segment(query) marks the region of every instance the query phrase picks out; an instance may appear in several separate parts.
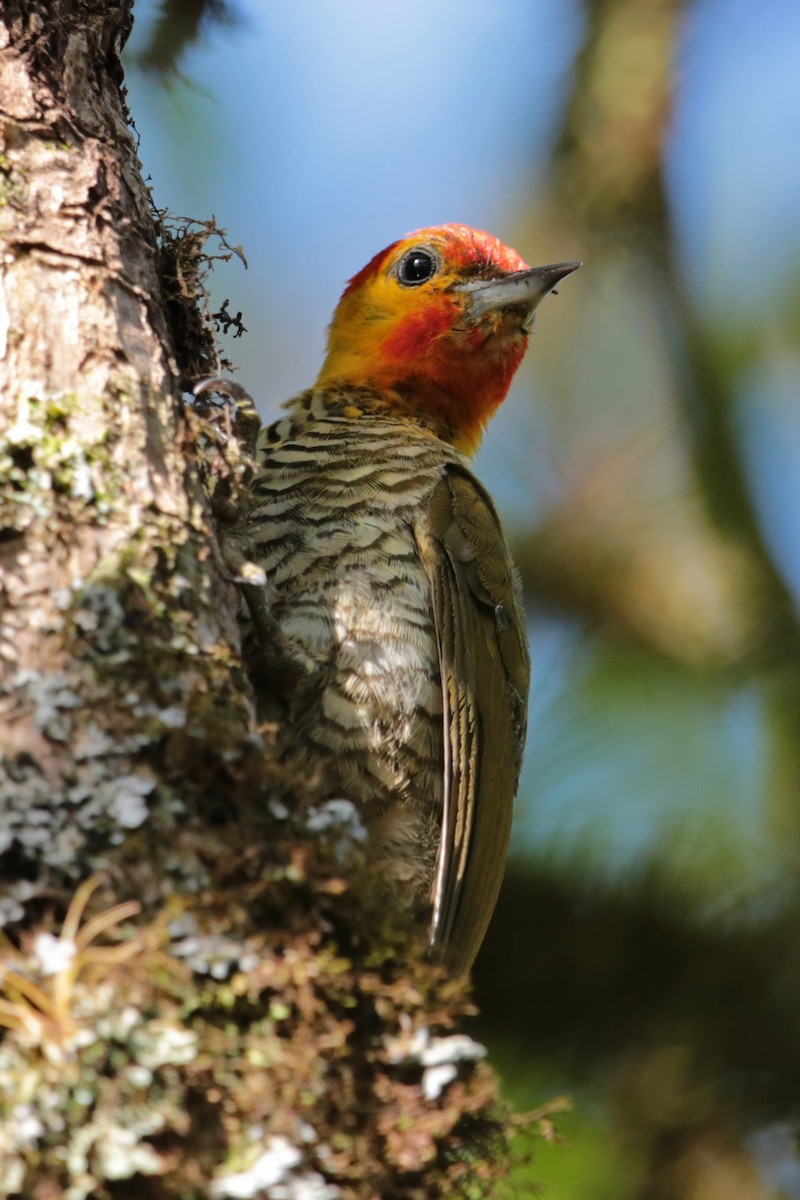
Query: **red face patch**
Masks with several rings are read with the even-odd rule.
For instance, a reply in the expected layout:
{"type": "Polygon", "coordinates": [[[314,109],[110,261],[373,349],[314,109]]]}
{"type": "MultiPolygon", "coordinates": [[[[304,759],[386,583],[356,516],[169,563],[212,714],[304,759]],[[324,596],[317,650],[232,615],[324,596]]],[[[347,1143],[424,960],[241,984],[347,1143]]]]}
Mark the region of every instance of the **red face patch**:
{"type": "Polygon", "coordinates": [[[403,318],[381,345],[381,353],[400,362],[416,359],[423,355],[435,340],[450,329],[460,310],[455,301],[441,294],[430,298],[416,311],[403,318]]]}

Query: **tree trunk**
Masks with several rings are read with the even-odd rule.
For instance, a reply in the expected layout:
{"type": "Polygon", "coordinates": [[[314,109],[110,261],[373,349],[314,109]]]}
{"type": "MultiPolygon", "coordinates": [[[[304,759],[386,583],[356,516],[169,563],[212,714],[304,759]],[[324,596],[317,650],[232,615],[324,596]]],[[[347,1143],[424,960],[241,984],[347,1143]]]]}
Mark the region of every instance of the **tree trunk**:
{"type": "MultiPolygon", "coordinates": [[[[303,789],[270,756],[269,731],[254,728],[250,688],[239,662],[234,588],[225,578],[200,473],[209,459],[178,399],[187,354],[203,360],[201,318],[198,350],[182,345],[174,312],[194,299],[164,279],[181,246],[160,241],[127,121],[118,57],[131,23],[131,0],[6,0],[0,16],[0,239],[0,774],[0,921],[10,934],[0,953],[0,1194],[37,1198],[212,1196],[415,1197],[479,1194],[505,1171],[509,1126],[497,1116],[495,1086],[474,1042],[450,1035],[469,1002],[397,932],[375,939],[381,915],[342,875],[345,834],[334,829],[322,843],[303,835],[303,789]]],[[[237,452],[230,444],[221,457],[228,470],[237,452]]]]}
{"type": "Polygon", "coordinates": [[[177,376],[164,316],[153,221],[122,99],[118,51],[130,23],[129,3],[43,3],[7,5],[3,29],[3,184],[0,318],[4,332],[1,431],[2,723],[0,727],[7,889],[0,903],[6,921],[20,915],[19,904],[106,865],[120,834],[149,825],[148,852],[156,851],[184,816],[155,804],[159,787],[173,776],[196,715],[210,699],[227,714],[237,739],[247,730],[248,711],[227,667],[237,640],[231,593],[214,566],[209,528],[175,395],[177,376]]]}

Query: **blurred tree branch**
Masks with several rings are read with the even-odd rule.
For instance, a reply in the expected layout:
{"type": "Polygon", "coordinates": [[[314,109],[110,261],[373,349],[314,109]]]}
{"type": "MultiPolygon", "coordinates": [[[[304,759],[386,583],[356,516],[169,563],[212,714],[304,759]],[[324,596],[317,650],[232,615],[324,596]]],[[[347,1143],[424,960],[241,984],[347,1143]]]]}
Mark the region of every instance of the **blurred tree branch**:
{"type": "Polygon", "coordinates": [[[663,176],[663,148],[670,125],[677,48],[689,7],[685,0],[658,0],[644,7],[635,0],[590,0],[585,5],[586,35],[576,63],[572,92],[555,148],[547,221],[570,228],[570,239],[584,245],[590,269],[601,270],[604,259],[635,253],[640,284],[653,292],[677,375],[676,393],[684,415],[683,430],[708,514],[719,533],[746,550],[751,574],[748,586],[758,640],[748,648],[764,663],[793,663],[800,673],[800,623],[793,600],[766,544],[743,467],[734,422],[734,396],[740,372],[757,350],[757,342],[740,344],[735,353],[715,331],[708,329],[687,295],[677,258],[663,176]]]}
{"type": "Polygon", "coordinates": [[[214,26],[231,26],[241,20],[235,6],[229,0],[161,0],[157,18],[150,32],[148,41],[137,56],[137,62],[144,70],[151,70],[163,75],[179,71],[180,61],[192,46],[198,43],[206,32],[214,26]]]}

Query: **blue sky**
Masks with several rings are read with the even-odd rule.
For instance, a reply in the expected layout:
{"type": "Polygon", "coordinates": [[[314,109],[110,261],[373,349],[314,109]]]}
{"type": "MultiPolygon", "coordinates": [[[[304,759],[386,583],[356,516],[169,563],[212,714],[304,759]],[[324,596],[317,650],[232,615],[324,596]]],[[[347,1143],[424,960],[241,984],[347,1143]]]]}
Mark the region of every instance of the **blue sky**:
{"type": "Polygon", "coordinates": [[[782,285],[797,278],[800,243],[800,5],[790,0],[701,0],[691,8],[678,61],[679,83],[667,168],[687,272],[700,299],[722,313],[749,313],[782,300],[782,285]]]}

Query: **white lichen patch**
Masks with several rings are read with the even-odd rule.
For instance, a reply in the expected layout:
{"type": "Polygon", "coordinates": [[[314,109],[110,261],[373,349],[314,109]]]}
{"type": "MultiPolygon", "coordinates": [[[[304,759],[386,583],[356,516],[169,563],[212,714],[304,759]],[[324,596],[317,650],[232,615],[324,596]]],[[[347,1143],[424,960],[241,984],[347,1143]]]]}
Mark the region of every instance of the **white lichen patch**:
{"type": "Polygon", "coordinates": [[[146,1140],[163,1128],[164,1119],[162,1115],[144,1106],[134,1108],[127,1106],[116,1115],[110,1106],[103,1106],[77,1128],[73,1128],[64,1148],[65,1165],[72,1180],[71,1186],[65,1194],[73,1200],[87,1200],[96,1192],[98,1181],[127,1179],[137,1174],[153,1176],[162,1173],[164,1169],[163,1159],[146,1140]]]}
{"type": "Polygon", "coordinates": [[[167,1065],[184,1065],[192,1061],[197,1056],[197,1037],[192,1031],[165,1020],[152,1020],[136,1028],[131,1035],[131,1047],[137,1063],[152,1070],[167,1065]]]}
{"type": "Polygon", "coordinates": [[[81,447],[77,446],[75,452],[75,460],[72,475],[70,482],[71,492],[74,498],[90,502],[95,496],[95,489],[91,469],[81,447]]]}
{"type": "Polygon", "coordinates": [[[246,973],[255,969],[261,960],[258,951],[248,939],[243,940],[216,932],[201,932],[194,914],[186,912],[171,921],[168,926],[172,939],[169,949],[171,955],[184,961],[195,974],[219,981],[227,979],[236,971],[246,973]]]}
{"type": "Polygon", "coordinates": [[[12,681],[12,686],[16,689],[25,689],[27,696],[34,706],[34,720],[38,728],[44,733],[55,740],[67,740],[72,732],[72,722],[69,715],[71,711],[80,707],[82,702],[80,698],[72,689],[67,675],[63,672],[46,673],[24,668],[17,672],[12,681]]]}
{"type": "Polygon", "coordinates": [[[246,1170],[223,1176],[214,1181],[211,1187],[211,1196],[234,1200],[248,1200],[281,1181],[295,1167],[302,1161],[302,1153],[286,1137],[272,1136],[269,1141],[266,1148],[246,1170]]]}
{"type": "Polygon", "coordinates": [[[175,729],[182,728],[186,723],[186,709],[180,706],[175,705],[157,709],[157,718],[163,726],[169,729],[175,729]]]}
{"type": "Polygon", "coordinates": [[[177,729],[185,726],[187,718],[186,709],[178,705],[163,706],[149,702],[136,704],[132,710],[135,717],[140,718],[147,718],[168,729],[177,729]]]}
{"type": "Polygon", "coordinates": [[[340,1189],[336,1185],[328,1184],[318,1172],[308,1171],[293,1176],[284,1182],[277,1184],[273,1189],[271,1193],[272,1200],[337,1200],[341,1195],[340,1189]]]}
{"type": "Polygon", "coordinates": [[[196,934],[181,939],[173,943],[171,949],[174,955],[184,960],[193,971],[200,975],[207,975],[216,980],[225,980],[235,970],[246,970],[253,965],[253,955],[247,951],[240,941],[218,934],[196,934]]]}
{"type": "Polygon", "coordinates": [[[314,835],[334,833],[359,843],[366,842],[367,832],[363,824],[358,810],[351,800],[343,798],[334,798],[318,806],[309,808],[305,822],[307,831],[314,835]]]}
{"type": "Polygon", "coordinates": [[[484,1058],[487,1052],[485,1047],[466,1035],[458,1034],[445,1037],[431,1038],[419,1054],[419,1061],[425,1066],[436,1066],[448,1063],[456,1063],[466,1061],[476,1061],[484,1058]]]}
{"type": "Polygon", "coordinates": [[[102,758],[112,753],[115,748],[115,742],[107,731],[102,728],[94,721],[90,721],[88,725],[77,730],[74,751],[76,760],[80,761],[91,758],[102,758]]]}
{"type": "Polygon", "coordinates": [[[456,1065],[448,1063],[428,1068],[423,1072],[422,1084],[423,1094],[428,1101],[438,1098],[446,1087],[457,1077],[458,1071],[456,1065]]]}
{"type": "Polygon", "coordinates": [[[273,1135],[265,1148],[247,1169],[219,1177],[211,1184],[211,1195],[219,1200],[254,1200],[269,1196],[270,1200],[337,1200],[341,1193],[339,1188],[326,1182],[319,1173],[308,1169],[297,1170],[303,1161],[303,1153],[284,1136],[273,1135]]]}
{"type": "Polygon", "coordinates": [[[4,430],[4,441],[10,446],[27,446],[34,445],[44,437],[44,430],[40,421],[32,421],[32,403],[30,397],[24,395],[19,398],[16,419],[4,430]]]}
{"type": "Polygon", "coordinates": [[[107,782],[103,788],[100,799],[105,803],[108,812],[114,822],[124,829],[135,829],[147,819],[148,809],[145,799],[155,788],[156,780],[143,769],[107,782]]]}
{"type": "MultiPolygon", "coordinates": [[[[89,724],[73,736],[81,752],[78,781],[70,785],[62,796],[55,791],[34,762],[24,760],[0,776],[0,853],[16,845],[29,859],[70,872],[87,836],[101,834],[113,842],[121,840],[128,831],[140,827],[149,815],[148,799],[156,787],[156,780],[146,767],[125,772],[121,744],[114,745],[120,755],[103,754],[105,734],[97,725],[89,724]],[[115,771],[115,760],[121,764],[115,771]]],[[[0,900],[0,926],[19,917],[19,904],[36,892],[20,882],[5,890],[0,900]]],[[[69,702],[70,690],[53,688],[39,695],[43,704],[69,702]]],[[[49,718],[47,709],[43,707],[43,716],[49,731],[57,718],[49,718]]],[[[67,710],[60,711],[66,722],[62,732],[71,729],[67,710]]],[[[103,867],[104,859],[98,856],[93,862],[96,867],[103,867]]]]}
{"type": "MultiPolygon", "coordinates": [[[[0,895],[0,930],[6,925],[22,920],[25,913],[25,905],[37,892],[36,884],[32,881],[20,880],[6,887],[3,895],[0,895]]],[[[9,840],[3,845],[3,831],[0,829],[0,852],[14,840],[10,831],[6,831],[9,840]]],[[[2,789],[0,789],[0,802],[2,802],[2,789]]]]}
{"type": "MultiPolygon", "coordinates": [[[[136,1174],[157,1175],[163,1170],[163,1160],[149,1145],[140,1141],[144,1130],[141,1124],[135,1129],[113,1127],[104,1131],[102,1138],[97,1141],[95,1149],[94,1171],[101,1179],[116,1180],[129,1178],[136,1174]]],[[[163,1127],[163,1119],[156,1119],[157,1114],[153,1111],[147,1132],[153,1134],[163,1127]]]]}
{"type": "Polygon", "coordinates": [[[484,1046],[465,1035],[458,1034],[435,1038],[426,1027],[421,1028],[405,1031],[388,1042],[386,1047],[389,1061],[396,1064],[417,1064],[422,1067],[421,1086],[426,1099],[431,1100],[439,1097],[446,1086],[458,1077],[458,1064],[464,1062],[475,1062],[485,1057],[487,1052],[484,1046]]]}

